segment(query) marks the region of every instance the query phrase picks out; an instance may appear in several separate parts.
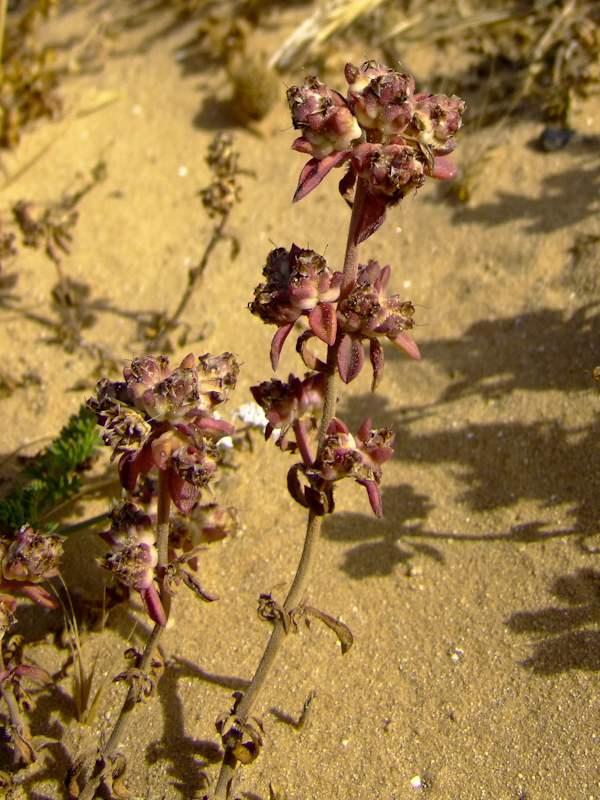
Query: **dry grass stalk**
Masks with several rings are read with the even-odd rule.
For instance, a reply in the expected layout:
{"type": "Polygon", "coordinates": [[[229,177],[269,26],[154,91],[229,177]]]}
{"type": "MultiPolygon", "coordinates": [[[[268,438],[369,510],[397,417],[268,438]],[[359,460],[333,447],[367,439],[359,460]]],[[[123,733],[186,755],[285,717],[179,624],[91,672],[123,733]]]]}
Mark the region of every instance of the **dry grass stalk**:
{"type": "Polygon", "coordinates": [[[462,13],[458,7],[454,12],[441,11],[437,13],[429,11],[419,13],[402,21],[387,31],[376,43],[380,44],[400,35],[407,41],[425,43],[456,36],[462,32],[497,24],[538,11],[550,4],[550,0],[545,0],[541,3],[529,2],[518,4],[509,8],[488,9],[467,14],[462,13]]]}
{"type": "Polygon", "coordinates": [[[371,12],[384,2],[384,0],[331,0],[317,9],[291,36],[287,38],[270,59],[269,66],[285,69],[293,66],[301,55],[311,51],[334,36],[350,27],[363,15],[371,12]]]}

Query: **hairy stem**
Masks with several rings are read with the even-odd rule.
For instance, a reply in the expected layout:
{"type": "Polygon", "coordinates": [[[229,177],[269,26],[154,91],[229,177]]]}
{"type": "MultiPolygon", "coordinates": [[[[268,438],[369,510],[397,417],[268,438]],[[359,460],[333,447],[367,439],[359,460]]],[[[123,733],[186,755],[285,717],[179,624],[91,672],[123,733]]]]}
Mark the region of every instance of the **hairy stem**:
{"type": "MultiPolygon", "coordinates": [[[[79,800],[92,800],[103,778],[106,763],[114,756],[135,708],[140,698],[140,687],[150,676],[153,659],[165,628],[156,623],[148,640],[140,661],[136,668],[139,672],[139,678],[132,682],[110,737],[105,746],[99,754],[93,772],[79,795],[79,800]]],[[[160,582],[160,598],[168,621],[172,596],[165,590],[164,580],[168,561],[168,541],[171,498],[167,482],[167,477],[165,471],[160,471],[158,489],[157,530],[157,547],[158,557],[157,572],[160,582]]]]}
{"type": "Polygon", "coordinates": [[[358,176],[356,191],[352,209],[352,214],[349,228],[343,272],[344,275],[341,287],[341,296],[344,297],[355,282],[358,274],[359,254],[359,244],[358,237],[367,199],[368,191],[368,186],[366,181],[358,176]]]}

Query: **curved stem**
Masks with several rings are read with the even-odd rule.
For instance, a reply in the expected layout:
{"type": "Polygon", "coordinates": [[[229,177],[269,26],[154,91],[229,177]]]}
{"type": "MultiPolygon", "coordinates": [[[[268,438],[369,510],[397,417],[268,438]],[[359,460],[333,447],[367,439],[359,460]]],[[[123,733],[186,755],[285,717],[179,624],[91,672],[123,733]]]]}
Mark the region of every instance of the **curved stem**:
{"type": "MultiPolygon", "coordinates": [[[[164,631],[165,627],[155,624],[138,665],[139,679],[132,682],[110,737],[102,751],[98,754],[93,772],[79,795],[79,800],[92,800],[103,778],[106,761],[114,755],[130,721],[131,715],[139,701],[139,686],[149,677],[153,659],[164,631]]],[[[160,471],[158,488],[157,531],[158,564],[156,568],[160,583],[160,598],[168,621],[171,603],[171,596],[165,589],[164,581],[168,560],[168,541],[171,498],[165,471],[160,471]]]]}
{"type": "Polygon", "coordinates": [[[156,334],[150,343],[150,346],[155,349],[159,349],[163,347],[165,338],[177,325],[181,316],[185,310],[205,270],[212,252],[218,243],[224,237],[224,229],[228,218],[228,214],[224,214],[217,225],[214,226],[211,237],[206,247],[203,255],[199,263],[188,271],[188,282],[177,307],[171,316],[162,322],[156,334]]]}
{"type": "MultiPolygon", "coordinates": [[[[308,517],[306,533],[303,548],[294,579],[283,606],[286,611],[291,611],[302,599],[315,558],[323,517],[317,515],[311,510],[308,517]]],[[[236,716],[243,721],[247,719],[269,675],[286,636],[282,620],[277,620],[260,662],[250,685],[246,691],[236,712],[236,716]]],[[[331,421],[335,415],[337,400],[337,371],[332,371],[326,379],[324,407],[318,434],[317,442],[320,449],[331,421]]],[[[232,747],[227,747],[225,753],[221,770],[213,798],[226,798],[228,786],[234,775],[237,763],[232,747]]],[[[328,362],[335,364],[335,346],[328,349],[328,362]]]]}
{"type": "MultiPolygon", "coordinates": [[[[359,254],[359,236],[368,197],[368,187],[366,181],[358,177],[347,241],[341,290],[341,297],[348,293],[354,285],[358,274],[359,254]]],[[[303,548],[294,579],[283,606],[289,613],[302,601],[314,561],[323,519],[310,510],[308,515],[307,528],[303,548]]],[[[282,620],[277,619],[263,655],[251,683],[236,710],[236,716],[243,724],[247,719],[269,675],[286,636],[282,620]]],[[[321,449],[330,424],[336,413],[338,377],[337,358],[338,344],[336,343],[327,349],[327,363],[329,370],[326,379],[323,412],[317,437],[317,455],[321,449]]],[[[227,797],[237,765],[232,746],[227,746],[225,752],[216,788],[210,800],[223,800],[227,797]]]]}

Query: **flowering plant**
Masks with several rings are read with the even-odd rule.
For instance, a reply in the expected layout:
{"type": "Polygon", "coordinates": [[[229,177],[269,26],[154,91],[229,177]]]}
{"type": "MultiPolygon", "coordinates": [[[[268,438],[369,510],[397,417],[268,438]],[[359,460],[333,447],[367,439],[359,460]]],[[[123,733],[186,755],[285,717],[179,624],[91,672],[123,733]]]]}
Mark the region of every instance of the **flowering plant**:
{"type": "MultiPolygon", "coordinates": [[[[254,676],[244,693],[236,692],[231,708],[219,715],[215,724],[225,749],[219,777],[207,800],[234,800],[236,767],[254,762],[264,744],[264,724],[252,711],[287,635],[298,630],[301,620],[318,619],[337,635],[344,655],[354,643],[350,629],[335,617],[307,603],[308,583],[324,516],[335,511],[334,491],[339,481],[348,478],[365,488],[374,515],[382,517],[381,468],[393,455],[394,433],[386,427],[376,428],[367,417],[355,435],[337,413],[339,381],[347,385],[361,374],[367,343],[375,392],[385,372],[382,339],[387,339],[415,361],[421,358],[412,334],[414,308],[411,302],[388,292],[392,269],[373,260],[360,264],[359,247],[385,220],[387,210],[424,184],[425,178],[449,179],[455,171],[450,158],[465,106],[459,98],[415,93],[414,78],[370,60],[358,68],[348,63],[344,72],[349,87],[346,97],[312,77],[287,92],[293,124],[300,134],[291,147],[311,158],[301,171],[294,202],[306,197],[336,167],[345,167],[339,190],[352,211],[344,261],[339,269],[329,266],[322,255],[296,244],[274,248],[267,256],[261,281],[248,308],[264,323],[277,327],[269,349],[272,369],[277,370],[283,346],[300,322],[305,326],[296,336],[296,350],[308,372],[301,377],[291,373],[286,382],[275,377],[251,387],[252,395],[266,418],[265,433],[282,450],[299,458],[288,470],[287,487],[292,498],[307,510],[306,537],[295,577],[282,604],[269,593],[261,593],[258,608],[260,618],[273,624],[272,634],[254,676]],[[327,353],[321,359],[310,348],[316,344],[327,353]]],[[[182,582],[207,602],[216,598],[202,588],[197,576],[197,558],[206,541],[218,540],[236,525],[233,513],[198,504],[202,489],[208,489],[217,468],[219,439],[235,431],[214,414],[236,382],[239,364],[229,352],[217,357],[189,355],[172,371],[165,356],[136,358],[123,372],[124,381],[101,381],[89,405],[103,428],[104,440],[119,458],[119,479],[131,498],[113,511],[111,529],[102,534],[112,551],[100,562],[128,587],[138,591],[155,628],[135,667],[117,677],[130,680],[130,691],[114,729],[82,791],[80,800],[91,800],[97,787],[114,769],[116,751],[127,716],[139,700],[153,692],[163,664],[155,656],[157,644],[168,619],[172,594],[182,582]],[[158,471],[157,513],[134,506],[134,490],[151,469],[158,471]],[[171,501],[178,513],[170,516],[171,501]]]]}
{"type": "Polygon", "coordinates": [[[316,617],[336,633],[345,654],[354,640],[347,626],[326,613],[306,604],[305,593],[324,515],[334,512],[334,488],[338,481],[349,477],[366,488],[371,508],[378,517],[383,513],[380,485],[383,464],[393,455],[394,432],[386,428],[374,429],[368,417],[354,436],[336,413],[338,377],[346,385],[358,377],[365,362],[364,345],[368,343],[372,374],[371,390],[376,391],[384,374],[384,351],[380,340],[387,339],[415,361],[421,357],[412,335],[414,307],[411,302],[387,293],[392,269],[375,261],[359,264],[359,246],[383,224],[388,209],[422,186],[427,177],[444,180],[453,177],[455,168],[449,157],[456,145],[454,136],[460,127],[465,104],[457,97],[416,93],[413,77],[369,60],[359,68],[347,63],[344,73],[349,86],[346,98],[312,76],[286,92],[294,127],[300,134],[291,148],[310,157],[300,174],[294,202],[306,198],[335,167],[346,167],[338,189],[352,210],[344,262],[341,269],[330,268],[322,255],[294,244],[288,250],[279,246],[268,254],[263,271],[264,281],[258,285],[249,308],[254,315],[277,328],[271,343],[271,365],[276,370],[283,346],[301,317],[307,325],[296,337],[296,349],[309,372],[302,378],[290,373],[287,383],[276,378],[252,387],[253,396],[266,415],[266,439],[276,433],[276,443],[282,450],[299,454],[301,460],[288,469],[287,487],[293,499],[308,510],[306,537],[297,573],[282,605],[269,594],[261,594],[258,616],[274,623],[273,633],[246,693],[237,693],[231,710],[219,716],[216,724],[226,751],[214,793],[204,800],[232,799],[236,767],[254,761],[263,745],[263,726],[252,710],[286,635],[297,629],[300,618],[316,617]],[[312,339],[326,345],[326,358],[318,358],[309,347],[312,339]]]}

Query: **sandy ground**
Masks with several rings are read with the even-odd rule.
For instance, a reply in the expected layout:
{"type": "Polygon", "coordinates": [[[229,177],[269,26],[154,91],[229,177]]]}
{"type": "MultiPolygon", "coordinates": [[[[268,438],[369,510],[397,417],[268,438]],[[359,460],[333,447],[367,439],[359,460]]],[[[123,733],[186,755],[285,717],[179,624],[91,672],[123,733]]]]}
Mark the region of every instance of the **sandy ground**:
{"type": "MultiPolygon", "coordinates": [[[[367,370],[344,393],[340,412],[353,428],[367,416],[397,432],[395,457],[385,465],[383,522],[371,515],[365,493],[353,485],[339,486],[336,515],[326,521],[309,602],[348,623],[356,644],[343,659],[333,634],[317,624],[290,639],[260,705],[267,735],[263,755],[243,773],[236,797],[266,799],[270,780],[281,785],[292,799],[599,800],[600,569],[597,561],[598,392],[590,373],[600,360],[598,247],[572,252],[578,236],[600,236],[600,109],[596,99],[578,104],[574,120],[578,135],[565,150],[544,154],[532,146],[543,126],[525,119],[463,136],[455,159],[475,175],[470,202],[455,206],[442,196],[446,187],[432,183],[391,213],[389,222],[365,244],[363,257],[393,264],[393,289],[415,303],[420,364],[387,350],[384,384],[372,397],[367,370]],[[293,725],[310,690],[317,694],[301,733],[293,725]]],[[[194,25],[155,37],[165,24],[159,16],[106,42],[102,70],[67,77],[60,88],[66,108],[58,121],[36,123],[17,150],[1,157],[7,177],[41,156],[2,192],[3,219],[17,200],[56,201],[103,157],[108,176],[83,199],[65,272],[105,302],[82,337],[124,363],[140,352],[138,324],[150,311],[172,311],[211,231],[196,192],[209,182],[205,151],[216,130],[233,130],[243,167],[256,173],[243,179],[243,203],[232,212],[229,229],[242,245],[236,260],[222,243],[185,317],[191,329],[187,345],[174,354],[234,351],[244,365],[230,411],[250,399],[248,387],[271,376],[268,352],[272,332],[245,309],[272,244],[310,246],[340,265],[349,215],[332,179],[294,207],[290,202],[304,158],[292,152],[284,85],[302,82],[304,75],[283,76],[280,101],[255,131],[235,121],[224,103],[232,90],[222,67],[185,72],[173,56],[193,35],[194,25]]],[[[217,499],[237,506],[243,533],[210,549],[201,563],[201,578],[221,599],[208,607],[184,591],[177,597],[164,648],[168,661],[158,700],[143,707],[122,748],[129,762],[128,785],[136,798],[198,798],[217,773],[220,746],[213,722],[252,674],[270,631],[255,613],[258,594],[291,579],[303,540],[304,514],[285,492],[288,458],[255,435],[253,452],[237,455],[238,469],[223,471],[217,499]]],[[[35,439],[53,436],[94,388],[98,358],[81,346],[68,354],[37,321],[6,308],[0,312],[3,370],[26,385],[2,396],[3,453],[36,451],[35,439]]],[[[93,727],[76,722],[69,679],[39,697],[32,730],[57,739],[13,797],[65,798],[64,774],[72,759],[108,732],[126,687],[109,683],[93,727]]],[[[134,607],[114,612],[105,631],[83,636],[83,658],[97,664],[94,688],[123,667],[127,640],[139,647],[148,624],[134,607]]],[[[22,249],[4,271],[16,274],[17,306],[47,317],[57,273],[42,250],[22,249]]],[[[105,549],[94,531],[68,540],[64,576],[71,588],[101,601],[105,576],[94,561],[105,549]]],[[[87,31],[112,5],[89,3],[52,25],[48,35],[56,44],[87,31]]],[[[31,639],[60,627],[60,616],[22,606],[18,630],[31,639]]],[[[68,656],[49,635],[31,651],[39,665],[56,671],[68,656]]],[[[255,46],[271,50],[304,14],[296,5],[255,46]]],[[[70,509],[64,525],[108,509],[111,493],[70,509]]],[[[419,76],[444,54],[414,51],[407,60],[419,76]]],[[[279,375],[302,370],[291,347],[285,349],[279,375]]],[[[358,63],[378,53],[341,53],[358,63]]],[[[328,83],[344,91],[342,72],[328,83]]]]}

